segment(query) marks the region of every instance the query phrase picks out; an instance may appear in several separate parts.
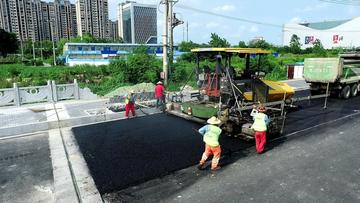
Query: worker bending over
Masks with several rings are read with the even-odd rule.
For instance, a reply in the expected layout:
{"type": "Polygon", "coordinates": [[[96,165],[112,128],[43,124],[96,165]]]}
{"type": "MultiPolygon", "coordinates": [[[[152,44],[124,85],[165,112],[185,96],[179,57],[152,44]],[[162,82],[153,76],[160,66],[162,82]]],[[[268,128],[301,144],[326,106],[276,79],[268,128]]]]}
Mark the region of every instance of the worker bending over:
{"type": "Polygon", "coordinates": [[[129,111],[131,111],[133,116],[135,116],[135,97],[134,92],[132,89],[128,95],[126,95],[125,100],[125,105],[126,103],[125,110],[125,117],[128,118],[129,118],[129,111]]]}
{"type": "Polygon", "coordinates": [[[218,166],[221,154],[221,148],[219,142],[219,138],[222,131],[218,126],[221,122],[219,119],[214,116],[207,120],[208,125],[206,125],[198,130],[199,133],[203,135],[203,140],[205,143],[205,150],[199,164],[197,168],[201,170],[205,168],[205,163],[209,156],[213,155],[211,166],[211,170],[217,170],[221,168],[218,166]]]}
{"type": "Polygon", "coordinates": [[[254,106],[254,108],[251,113],[251,117],[252,115],[253,117],[254,122],[251,128],[255,131],[255,135],[256,149],[257,153],[259,154],[263,153],[265,147],[266,141],[266,137],[267,125],[268,125],[270,121],[269,117],[265,114],[266,110],[265,106],[261,104],[258,107],[254,106]]]}

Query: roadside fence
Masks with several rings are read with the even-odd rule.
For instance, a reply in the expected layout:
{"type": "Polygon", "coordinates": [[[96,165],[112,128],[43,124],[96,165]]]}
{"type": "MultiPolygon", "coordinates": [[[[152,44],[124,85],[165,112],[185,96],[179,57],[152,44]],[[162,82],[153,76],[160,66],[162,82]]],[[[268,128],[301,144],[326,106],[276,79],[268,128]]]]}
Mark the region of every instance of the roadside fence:
{"type": "Polygon", "coordinates": [[[47,81],[47,85],[43,86],[18,87],[17,83],[13,83],[13,88],[0,89],[0,106],[20,106],[24,104],[36,103],[43,102],[55,102],[63,100],[75,99],[77,100],[87,98],[96,98],[97,96],[92,93],[89,89],[80,89],[76,79],[74,79],[74,83],[70,84],[56,84],[55,81],[47,81]]]}

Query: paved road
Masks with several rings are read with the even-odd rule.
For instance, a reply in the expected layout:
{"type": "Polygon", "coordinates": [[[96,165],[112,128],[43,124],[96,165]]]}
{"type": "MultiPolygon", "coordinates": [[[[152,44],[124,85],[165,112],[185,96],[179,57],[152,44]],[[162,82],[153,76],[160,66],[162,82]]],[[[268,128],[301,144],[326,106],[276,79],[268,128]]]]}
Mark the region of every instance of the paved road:
{"type": "Polygon", "coordinates": [[[199,128],[197,124],[178,118],[161,114],[146,116],[132,119],[104,123],[88,126],[73,128],[73,132],[86,161],[100,193],[110,192],[143,182],[150,179],[168,174],[169,172],[178,170],[193,165],[197,160],[201,154],[202,146],[201,136],[196,135],[191,128],[199,128]]]}
{"type": "MultiPolygon", "coordinates": [[[[73,131],[91,171],[98,188],[102,194],[108,193],[115,194],[117,190],[149,180],[189,166],[196,164],[201,154],[202,148],[201,137],[196,136],[191,130],[192,127],[199,127],[192,123],[176,118],[163,115],[154,115],[149,117],[139,118],[132,120],[104,123],[88,127],[75,128],[73,131]],[[153,132],[148,130],[153,128],[153,132]]],[[[327,110],[322,109],[324,99],[320,99],[316,101],[300,103],[301,111],[291,112],[288,116],[285,134],[290,134],[302,129],[311,127],[356,112],[360,107],[360,97],[345,101],[336,99],[330,99],[327,110]]],[[[252,143],[247,143],[233,138],[223,137],[221,141],[225,154],[229,151],[236,151],[243,156],[247,156],[253,154],[252,143]]],[[[224,166],[225,164],[236,162],[226,156],[222,161],[224,166]]],[[[307,95],[307,92],[299,92],[299,96],[307,95]]]]}
{"type": "Polygon", "coordinates": [[[359,147],[360,139],[359,133],[360,129],[360,114],[355,116],[332,123],[279,140],[268,145],[269,151],[262,155],[257,155],[252,151],[243,151],[233,156],[232,164],[223,167],[221,171],[213,174],[208,171],[199,171],[194,167],[185,169],[163,178],[150,181],[146,183],[117,192],[104,195],[105,202],[239,202],[360,202],[360,151],[359,147]]]}
{"type": "Polygon", "coordinates": [[[0,140],[0,202],[54,202],[53,187],[53,179],[52,166],[50,158],[50,153],[48,141],[48,133],[38,133],[31,136],[11,139],[7,140],[0,140]]]}

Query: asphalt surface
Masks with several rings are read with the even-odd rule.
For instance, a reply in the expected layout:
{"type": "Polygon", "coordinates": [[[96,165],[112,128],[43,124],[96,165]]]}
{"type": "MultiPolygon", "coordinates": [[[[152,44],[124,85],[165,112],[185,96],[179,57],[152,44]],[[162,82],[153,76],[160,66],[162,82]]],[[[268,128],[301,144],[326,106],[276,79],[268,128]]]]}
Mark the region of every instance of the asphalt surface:
{"type": "MultiPolygon", "coordinates": [[[[199,128],[200,126],[182,119],[160,114],[141,118],[105,123],[73,129],[74,134],[100,192],[108,202],[127,201],[139,201],[150,200],[159,201],[179,192],[185,186],[194,184],[204,178],[208,178],[210,173],[199,173],[191,167],[187,169],[185,168],[197,164],[203,149],[203,144],[200,136],[195,133],[191,128],[199,128]],[[155,178],[150,186],[141,183],[155,178]],[[183,173],[180,169],[191,170],[183,173]],[[159,195],[154,197],[149,191],[159,195]],[[173,174],[168,179],[167,174],[173,174]]],[[[344,116],[360,111],[360,96],[349,100],[329,99],[327,109],[323,109],[324,99],[319,99],[311,102],[305,101],[298,103],[301,111],[289,112],[286,123],[285,134],[290,134],[325,123],[344,116]]],[[[253,144],[234,138],[223,136],[221,142],[224,151],[221,165],[225,167],[235,165],[239,160],[254,156],[253,144]]],[[[267,154],[285,144],[288,145],[290,141],[285,138],[267,146],[267,154]]],[[[302,137],[313,137],[320,133],[316,132],[302,133],[302,137]]],[[[308,96],[308,91],[301,91],[295,96],[308,96]]],[[[291,150],[286,152],[291,158],[291,150]]],[[[320,125],[320,129],[325,128],[320,125]]]]}
{"type": "Polygon", "coordinates": [[[53,177],[48,140],[48,133],[37,133],[31,136],[16,138],[5,140],[0,140],[0,202],[54,202],[53,187],[53,177]]]}
{"type": "Polygon", "coordinates": [[[360,114],[302,132],[292,136],[277,140],[268,144],[266,154],[258,155],[253,151],[241,152],[233,155],[233,162],[214,174],[207,171],[199,171],[194,167],[190,167],[172,174],[168,176],[150,181],[143,184],[120,191],[104,195],[105,202],[360,202],[360,151],[359,147],[360,139],[359,133],[360,129],[360,114]]]}
{"type": "Polygon", "coordinates": [[[88,126],[73,128],[73,132],[81,151],[82,152],[99,191],[102,194],[125,188],[131,185],[135,185],[150,179],[168,174],[170,172],[185,168],[192,165],[197,162],[201,154],[203,145],[200,135],[197,135],[191,128],[199,129],[199,125],[179,118],[162,114],[153,115],[125,120],[104,123],[88,126]]]}

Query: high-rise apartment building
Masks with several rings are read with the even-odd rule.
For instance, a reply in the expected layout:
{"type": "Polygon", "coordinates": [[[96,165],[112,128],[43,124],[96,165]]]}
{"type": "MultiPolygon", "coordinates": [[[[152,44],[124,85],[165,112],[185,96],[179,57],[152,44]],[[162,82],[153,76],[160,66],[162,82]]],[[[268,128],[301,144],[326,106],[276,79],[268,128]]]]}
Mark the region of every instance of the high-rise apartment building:
{"type": "Polygon", "coordinates": [[[141,4],[131,1],[127,1],[118,5],[118,20],[119,34],[122,39],[127,43],[134,43],[145,44],[143,43],[152,44],[157,44],[157,9],[156,5],[141,4]]]}
{"type": "Polygon", "coordinates": [[[117,41],[119,40],[118,25],[118,21],[113,21],[109,20],[109,38],[113,41],[117,41]]]}
{"type": "Polygon", "coordinates": [[[52,37],[53,37],[55,41],[57,41],[62,38],[66,38],[68,39],[73,36],[77,36],[76,14],[76,12],[75,5],[70,3],[68,0],[56,0],[53,2],[49,2],[48,5],[48,11],[50,28],[50,32],[53,33],[52,37]]]}
{"type": "Polygon", "coordinates": [[[0,28],[4,29],[5,25],[4,24],[4,13],[3,15],[4,12],[2,8],[3,6],[3,1],[0,1],[0,28]]]}
{"type": "Polygon", "coordinates": [[[53,2],[43,2],[39,0],[9,0],[3,1],[0,1],[0,27],[7,31],[15,33],[22,42],[30,39],[35,41],[44,40],[51,40],[53,36],[56,41],[62,38],[69,38],[77,35],[76,16],[75,4],[71,4],[69,0],[56,0],[53,2]]]}
{"type": "Polygon", "coordinates": [[[108,0],[76,0],[76,15],[77,21],[78,35],[83,36],[84,34],[89,33],[97,38],[109,38],[109,27],[108,4],[108,0]]]}

